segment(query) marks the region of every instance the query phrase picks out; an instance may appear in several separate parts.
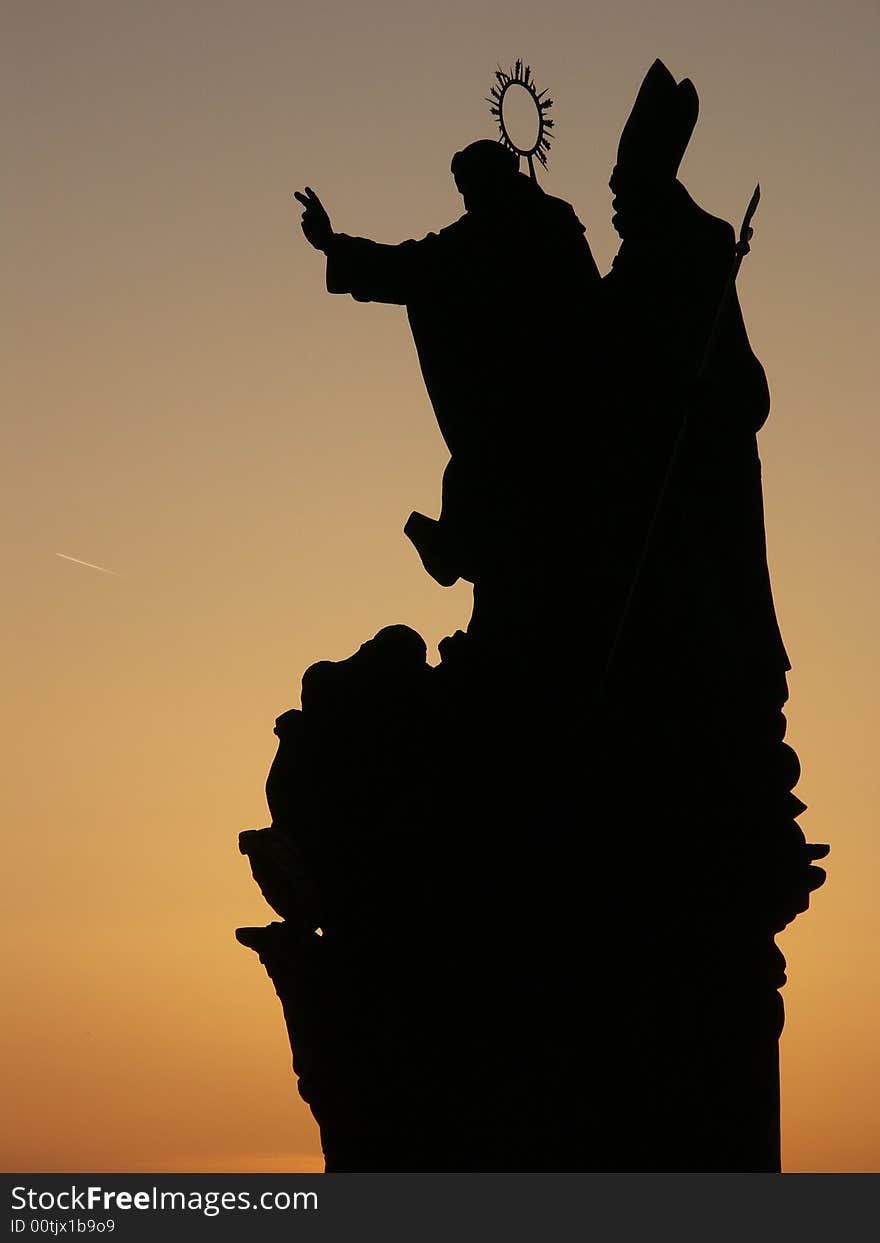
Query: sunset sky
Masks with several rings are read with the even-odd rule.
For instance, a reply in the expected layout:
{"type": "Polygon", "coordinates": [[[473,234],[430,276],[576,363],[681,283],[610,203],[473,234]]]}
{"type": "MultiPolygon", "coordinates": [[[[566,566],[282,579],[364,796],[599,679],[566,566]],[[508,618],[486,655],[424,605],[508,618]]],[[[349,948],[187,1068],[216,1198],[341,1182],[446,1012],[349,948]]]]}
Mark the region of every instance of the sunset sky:
{"type": "Polygon", "coordinates": [[[316,188],[339,230],[393,242],[445,226],[463,210],[447,168],[456,148],[495,133],[485,100],[495,70],[523,56],[555,100],[556,138],[544,187],[575,205],[603,272],[616,251],[607,184],[619,135],[642,77],[655,57],[697,84],[702,112],[681,176],[701,206],[738,224],[757,179],[763,194],[739,288],[753,346],[767,369],[774,405],[761,439],[771,573],[792,669],[788,738],[800,755],[807,838],[832,844],[827,885],[780,942],[790,964],[782,1058],[784,1168],[795,1172],[880,1170],[877,679],[880,422],[876,410],[878,7],[874,0],[755,2],[613,0],[296,3],[292,0],[5,0],[2,37],[5,319],[3,535],[6,589],[4,770],[5,870],[2,1060],[8,1079],[0,1163],[8,1171],[321,1169],[317,1130],[296,1092],[280,1008],[256,958],[234,942],[233,928],[271,919],[237,850],[237,832],[268,823],[262,784],[274,753],[273,718],[298,702],[300,675],[312,661],[346,657],[383,625],[405,621],[435,643],[468,621],[470,589],[443,590],[427,577],[401,529],[412,508],[436,514],[446,454],[429,406],[403,310],[326,295],[322,259],[303,242],[293,190],[316,188]]]}

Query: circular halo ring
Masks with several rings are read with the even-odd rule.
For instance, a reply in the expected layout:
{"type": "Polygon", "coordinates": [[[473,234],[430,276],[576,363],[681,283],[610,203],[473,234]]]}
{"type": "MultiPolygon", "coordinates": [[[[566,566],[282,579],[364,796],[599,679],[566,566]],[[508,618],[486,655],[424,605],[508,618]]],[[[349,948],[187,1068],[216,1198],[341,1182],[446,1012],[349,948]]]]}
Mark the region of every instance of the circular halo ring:
{"type": "Polygon", "coordinates": [[[534,178],[534,158],[538,159],[543,167],[547,168],[547,159],[552,136],[548,131],[553,128],[555,122],[546,115],[554,103],[551,99],[545,99],[546,91],[538,92],[529,66],[518,59],[513,68],[508,72],[498,69],[495,74],[496,81],[487,100],[491,105],[490,112],[497,120],[500,132],[500,141],[516,155],[527,160],[531,174],[534,178]],[[524,88],[529,94],[535,106],[538,118],[538,131],[534,144],[528,149],[519,147],[513,140],[505,124],[503,113],[503,102],[508,89],[515,85],[524,88]]]}

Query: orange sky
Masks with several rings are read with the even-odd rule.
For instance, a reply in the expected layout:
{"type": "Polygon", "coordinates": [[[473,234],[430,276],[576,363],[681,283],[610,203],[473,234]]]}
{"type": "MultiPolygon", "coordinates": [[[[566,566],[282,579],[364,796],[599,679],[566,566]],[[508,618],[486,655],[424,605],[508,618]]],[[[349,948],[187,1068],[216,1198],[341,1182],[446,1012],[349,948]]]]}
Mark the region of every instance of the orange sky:
{"type": "Polygon", "coordinates": [[[557,137],[545,186],[576,205],[603,271],[616,249],[606,185],[621,127],[643,74],[656,55],[698,86],[703,110],[681,175],[702,206],[738,222],[757,178],[764,192],[740,286],[752,341],[768,372],[775,404],[762,443],[771,565],[782,628],[793,663],[788,737],[801,755],[807,836],[833,844],[829,883],[781,943],[790,963],[783,1054],[784,1164],[789,1171],[880,1169],[878,997],[875,675],[878,420],[871,397],[875,384],[877,11],[875,3],[564,2],[330,3],[9,0],[5,8],[3,92],[7,325],[3,524],[8,591],[4,799],[7,803],[3,1065],[10,1078],[0,1160],[7,1171],[316,1169],[317,1131],[296,1094],[279,1007],[257,962],[233,941],[233,927],[269,918],[236,848],[237,831],[267,823],[262,784],[274,751],[273,717],[298,701],[299,676],[311,661],[345,657],[384,624],[406,622],[435,642],[468,620],[468,590],[443,591],[426,577],[400,528],[412,508],[435,514],[445,453],[430,412],[403,311],[325,295],[321,259],[302,242],[292,191],[306,183],[318,189],[339,229],[393,241],[443,226],[462,210],[447,168],[453,150],[492,131],[485,102],[494,69],[524,55],[556,101],[557,137]],[[57,552],[110,568],[112,576],[57,557],[57,552]]]}

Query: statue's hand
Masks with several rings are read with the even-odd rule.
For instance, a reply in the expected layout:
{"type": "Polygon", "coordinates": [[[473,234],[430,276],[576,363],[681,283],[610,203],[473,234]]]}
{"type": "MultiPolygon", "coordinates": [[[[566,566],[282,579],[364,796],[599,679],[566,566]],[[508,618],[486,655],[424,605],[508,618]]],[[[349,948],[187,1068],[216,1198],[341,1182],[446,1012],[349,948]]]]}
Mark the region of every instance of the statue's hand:
{"type": "Polygon", "coordinates": [[[312,246],[320,250],[326,250],[332,240],[334,235],[330,219],[319,198],[310,187],[305,187],[304,193],[295,192],[294,196],[305,208],[301,222],[303,233],[312,246]]]}

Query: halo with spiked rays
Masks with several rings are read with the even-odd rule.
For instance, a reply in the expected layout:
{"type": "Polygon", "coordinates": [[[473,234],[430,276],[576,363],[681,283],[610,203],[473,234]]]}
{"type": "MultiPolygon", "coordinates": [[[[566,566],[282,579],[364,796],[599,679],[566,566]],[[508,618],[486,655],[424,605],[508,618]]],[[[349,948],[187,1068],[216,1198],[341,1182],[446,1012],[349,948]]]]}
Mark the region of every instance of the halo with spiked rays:
{"type": "Polygon", "coordinates": [[[538,92],[529,66],[518,59],[508,73],[499,68],[495,74],[496,81],[487,100],[491,106],[490,113],[497,118],[500,134],[500,141],[511,151],[527,160],[531,176],[535,176],[533,159],[537,158],[545,169],[552,135],[548,131],[553,128],[555,122],[546,115],[554,103],[551,99],[545,99],[546,91],[538,92]],[[534,102],[538,119],[538,129],[535,141],[531,148],[526,149],[518,147],[509,133],[504,120],[503,107],[505,96],[512,86],[520,86],[528,92],[534,102]]]}

